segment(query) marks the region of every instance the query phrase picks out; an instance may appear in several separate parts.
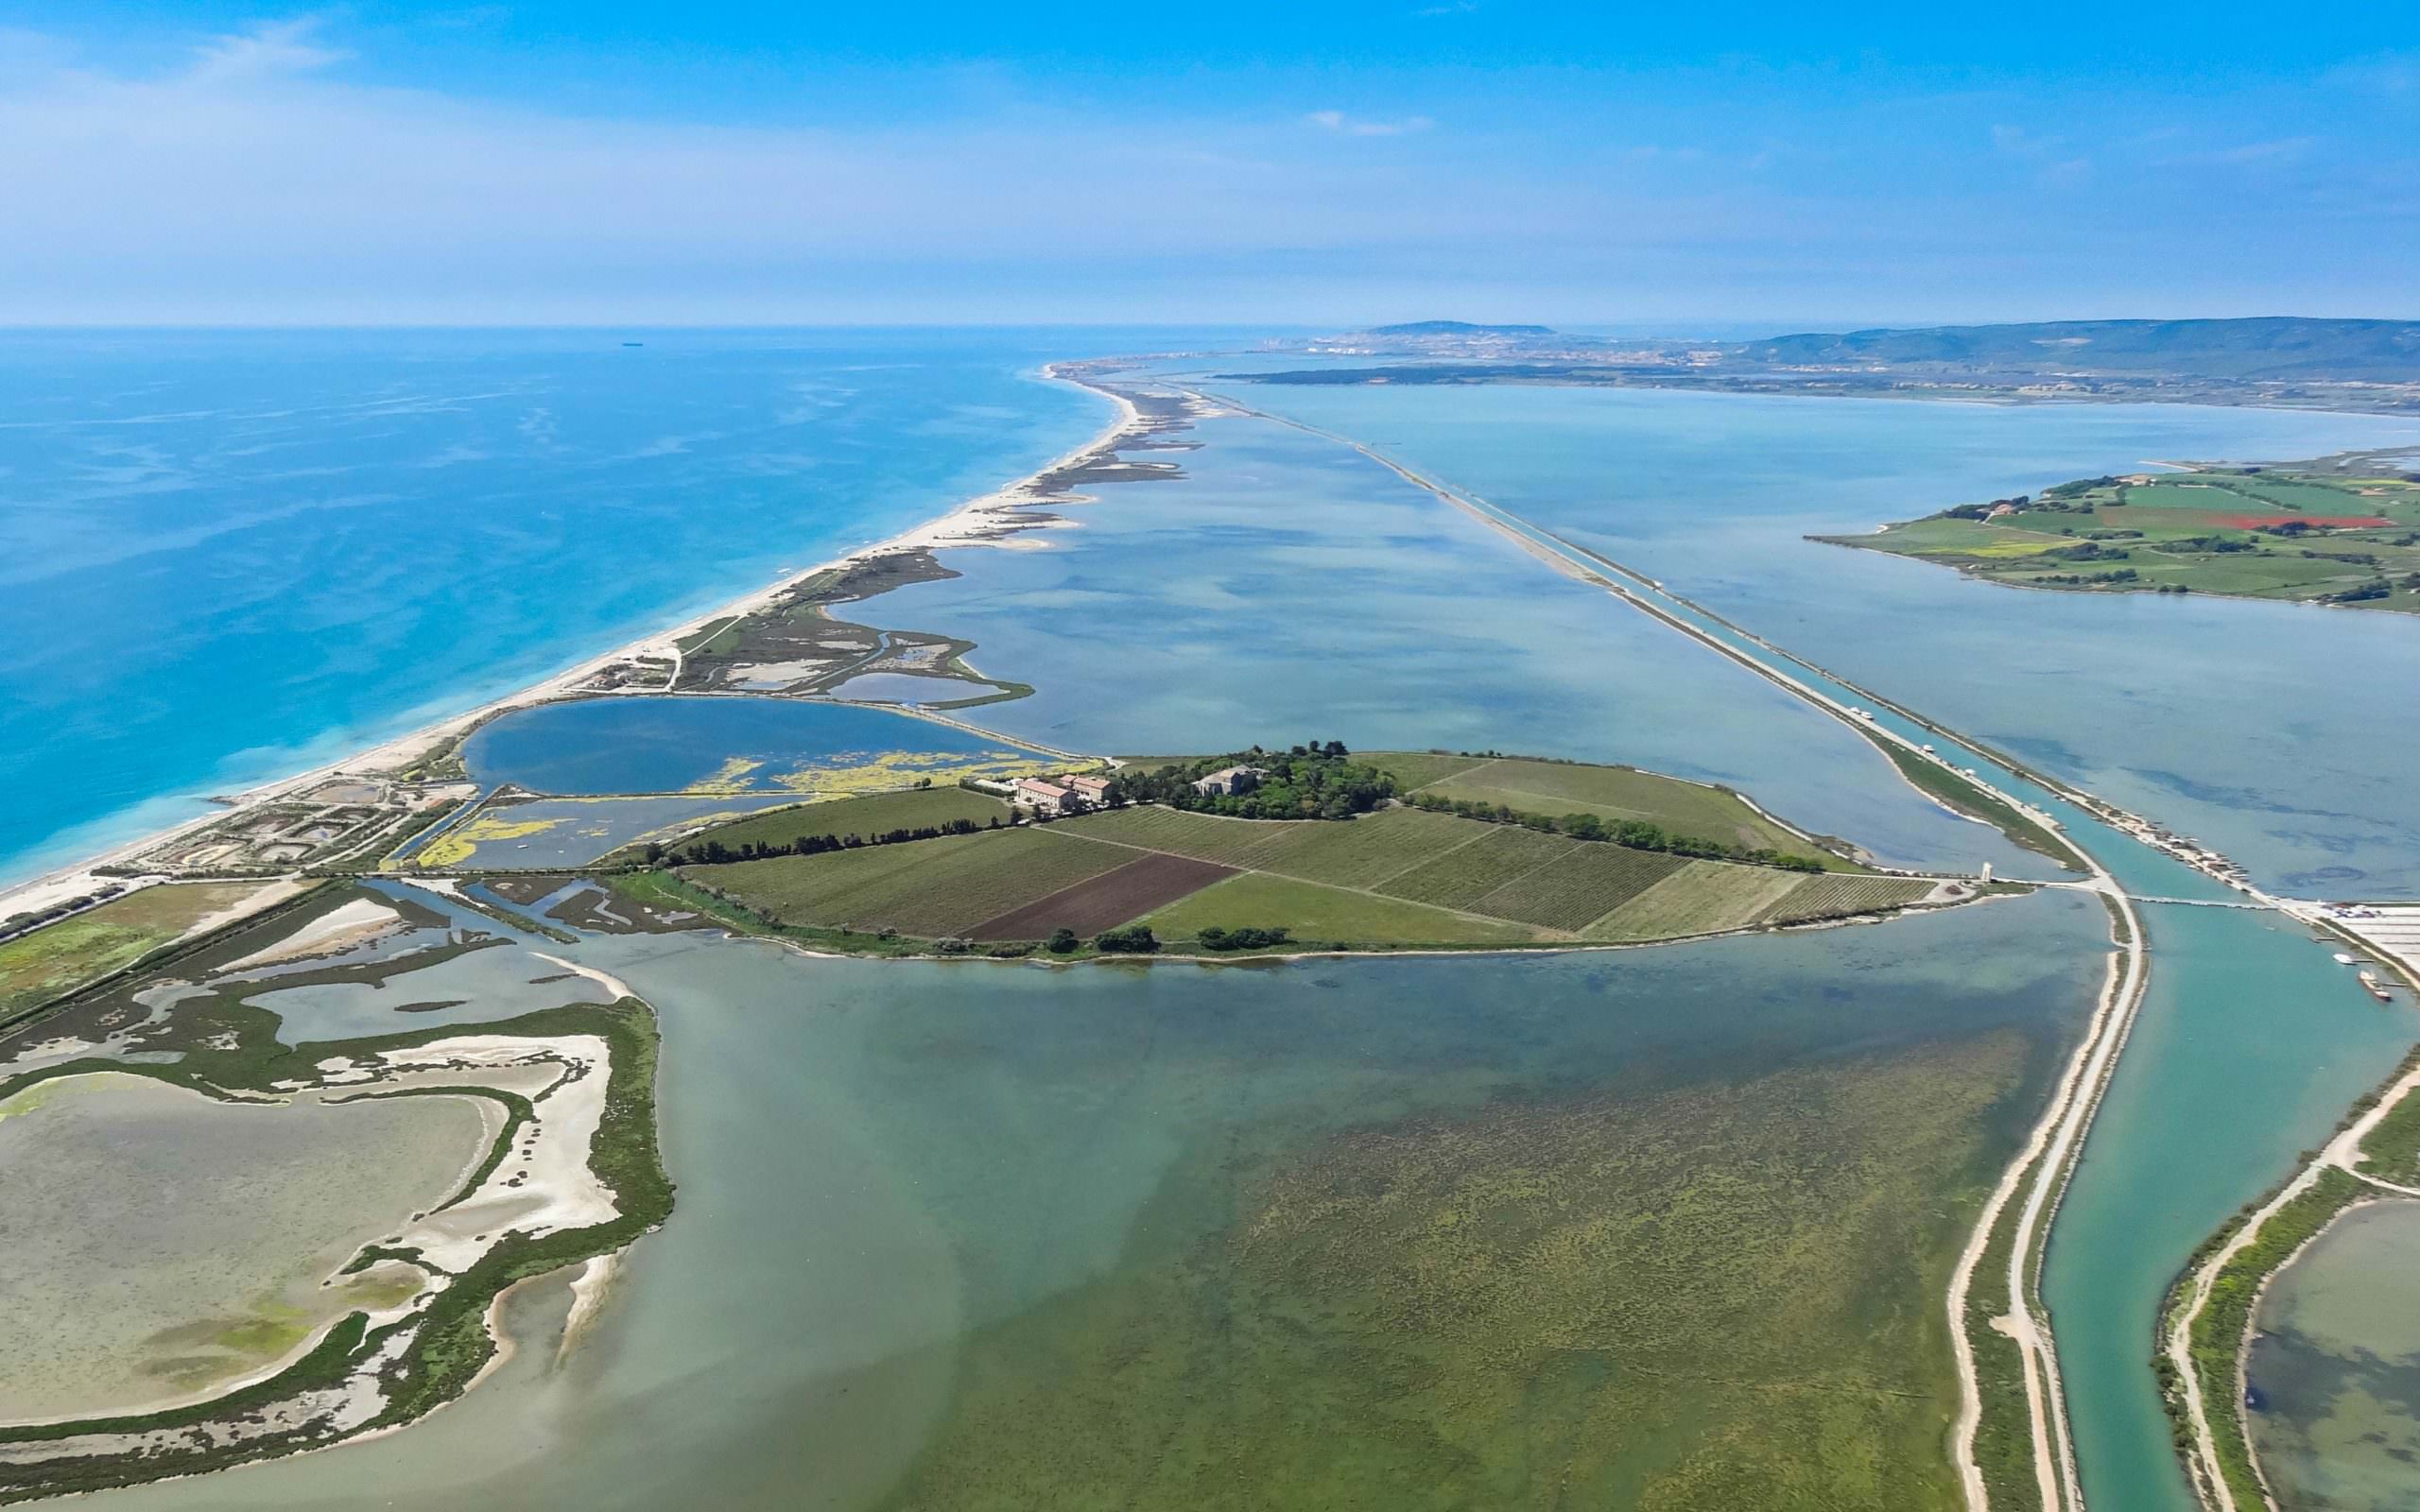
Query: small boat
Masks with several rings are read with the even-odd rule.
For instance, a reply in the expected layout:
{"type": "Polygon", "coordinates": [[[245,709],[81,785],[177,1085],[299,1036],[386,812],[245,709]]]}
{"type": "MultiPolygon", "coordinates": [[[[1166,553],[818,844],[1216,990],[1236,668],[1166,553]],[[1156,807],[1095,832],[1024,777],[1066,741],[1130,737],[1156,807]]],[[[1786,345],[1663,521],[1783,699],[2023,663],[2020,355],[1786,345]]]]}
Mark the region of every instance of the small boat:
{"type": "Polygon", "coordinates": [[[2338,965],[2351,965],[2356,964],[2359,958],[2353,954],[2340,952],[2334,954],[2334,959],[2338,965]]]}
{"type": "Polygon", "coordinates": [[[2383,1003],[2392,1002],[2392,998],[2387,988],[2379,980],[2375,972],[2365,971],[2360,973],[2359,981],[2376,999],[2383,1003]]]}

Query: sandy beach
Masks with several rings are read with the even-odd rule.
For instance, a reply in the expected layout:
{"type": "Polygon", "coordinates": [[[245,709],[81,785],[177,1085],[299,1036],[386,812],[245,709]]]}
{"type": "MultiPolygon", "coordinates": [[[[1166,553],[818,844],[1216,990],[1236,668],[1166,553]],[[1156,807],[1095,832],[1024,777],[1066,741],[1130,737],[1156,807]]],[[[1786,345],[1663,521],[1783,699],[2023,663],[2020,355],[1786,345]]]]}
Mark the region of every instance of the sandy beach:
{"type": "Polygon", "coordinates": [[[679,641],[765,607],[819,574],[900,551],[1001,545],[1007,538],[1045,524],[1023,511],[1046,500],[1036,486],[1043,479],[1111,446],[1142,421],[1133,404],[1120,396],[1068,376],[1056,362],[1042,369],[1043,378],[1084,388],[1114,403],[1116,412],[1092,438],[1007,486],[964,502],[904,532],[778,578],[702,614],[594,656],[544,679],[332,763],[224,797],[225,808],[150,833],[0,891],[0,918],[39,909],[117,879],[96,875],[96,868],[124,864],[174,837],[221,822],[233,812],[297,794],[334,777],[401,768],[499,713],[571,696],[606,668],[643,656],[680,660],[679,641]]]}

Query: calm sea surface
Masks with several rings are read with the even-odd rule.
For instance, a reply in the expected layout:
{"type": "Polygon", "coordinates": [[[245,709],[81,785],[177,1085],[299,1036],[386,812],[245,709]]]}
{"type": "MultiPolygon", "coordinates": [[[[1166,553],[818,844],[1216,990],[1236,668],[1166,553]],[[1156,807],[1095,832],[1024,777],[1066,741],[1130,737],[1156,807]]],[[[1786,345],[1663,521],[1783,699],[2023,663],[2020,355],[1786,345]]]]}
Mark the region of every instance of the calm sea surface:
{"type": "Polygon", "coordinates": [[[201,812],[200,798],[322,762],[515,687],[847,548],[885,537],[1028,471],[1090,435],[1108,416],[1098,399],[1033,376],[1044,360],[1157,339],[1149,335],[937,332],[619,333],[11,334],[0,337],[0,880],[19,877],[201,812]]]}

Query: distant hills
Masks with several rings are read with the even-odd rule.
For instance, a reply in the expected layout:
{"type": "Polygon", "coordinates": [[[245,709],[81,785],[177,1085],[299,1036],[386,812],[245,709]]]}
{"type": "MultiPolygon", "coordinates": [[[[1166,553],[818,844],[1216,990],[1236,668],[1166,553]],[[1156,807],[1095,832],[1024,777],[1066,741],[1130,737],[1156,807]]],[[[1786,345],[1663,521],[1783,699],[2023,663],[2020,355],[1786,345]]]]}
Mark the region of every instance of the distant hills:
{"type": "Polygon", "coordinates": [[[2275,317],[2244,318],[2072,321],[1805,334],[1723,346],[1724,354],[1754,363],[1796,366],[1874,364],[2027,371],[2066,370],[2152,376],[2176,374],[2204,378],[2409,382],[2420,377],[2420,321],[2275,317]]]}
{"type": "Polygon", "coordinates": [[[1453,320],[1425,320],[1369,328],[1364,334],[1369,335],[1406,337],[1449,336],[1547,336],[1556,334],[1548,326],[1529,324],[1480,324],[1453,320]]]}
{"type": "Polygon", "coordinates": [[[1524,383],[1691,388],[1751,393],[1942,396],[2258,404],[2411,413],[2420,410],[2420,321],[2290,317],[2239,318],[2083,320],[1806,333],[1746,341],[1606,337],[1559,333],[1547,326],[1430,320],[1391,325],[1305,343],[1311,354],[1365,356],[1373,365],[1233,375],[1246,382],[1296,385],[1524,383]]]}

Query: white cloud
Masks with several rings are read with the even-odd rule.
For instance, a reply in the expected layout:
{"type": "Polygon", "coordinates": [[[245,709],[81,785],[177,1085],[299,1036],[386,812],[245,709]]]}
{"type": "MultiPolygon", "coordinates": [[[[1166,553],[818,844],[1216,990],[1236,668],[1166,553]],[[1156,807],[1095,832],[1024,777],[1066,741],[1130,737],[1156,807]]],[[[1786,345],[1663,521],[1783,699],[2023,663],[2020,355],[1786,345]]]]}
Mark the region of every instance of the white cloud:
{"type": "Polygon", "coordinates": [[[1338,110],[1322,110],[1307,113],[1305,121],[1333,132],[1358,137],[1392,137],[1425,130],[1436,124],[1427,116],[1414,115],[1392,120],[1382,120],[1352,117],[1338,110]]]}
{"type": "Polygon", "coordinates": [[[346,61],[354,55],[346,51],[314,44],[311,40],[321,25],[318,17],[306,17],[287,22],[259,26],[251,31],[216,37],[203,44],[187,77],[199,84],[227,84],[282,75],[307,73],[346,61]]]}

